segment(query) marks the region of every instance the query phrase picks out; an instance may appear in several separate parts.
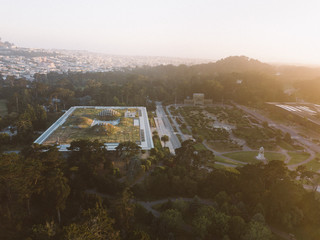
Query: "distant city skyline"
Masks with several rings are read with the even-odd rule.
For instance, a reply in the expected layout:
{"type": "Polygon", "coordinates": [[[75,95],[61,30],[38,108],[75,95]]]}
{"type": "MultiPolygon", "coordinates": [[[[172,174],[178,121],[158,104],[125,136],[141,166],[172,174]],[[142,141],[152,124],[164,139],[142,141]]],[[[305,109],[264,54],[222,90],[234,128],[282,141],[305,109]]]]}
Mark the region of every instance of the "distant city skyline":
{"type": "Polygon", "coordinates": [[[93,0],[89,1],[77,0],[28,0],[1,0],[0,17],[0,36],[2,40],[12,42],[21,47],[33,48],[83,50],[119,55],[144,56],[161,56],[218,60],[229,56],[243,55],[265,62],[290,63],[320,65],[320,34],[318,30],[320,1],[312,0],[307,1],[295,0],[272,0],[264,1],[244,0],[240,1],[232,0],[217,1],[213,0],[177,0],[173,1],[165,0],[159,1],[135,0],[93,0]]]}

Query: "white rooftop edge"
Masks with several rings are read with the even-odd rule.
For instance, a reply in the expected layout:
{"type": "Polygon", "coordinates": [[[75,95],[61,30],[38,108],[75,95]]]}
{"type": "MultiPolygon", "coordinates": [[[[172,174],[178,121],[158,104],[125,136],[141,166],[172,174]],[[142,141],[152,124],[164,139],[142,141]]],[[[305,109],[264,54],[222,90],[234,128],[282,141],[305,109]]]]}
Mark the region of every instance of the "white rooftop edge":
{"type": "MultiPolygon", "coordinates": [[[[153,148],[154,148],[153,140],[152,139],[152,135],[148,119],[147,111],[145,107],[132,107],[110,106],[75,106],[73,107],[72,107],[67,111],[54,123],[39,137],[34,141],[34,143],[41,144],[59,127],[61,126],[75,109],[82,108],[108,109],[139,109],[141,112],[141,116],[139,116],[140,126],[140,134],[142,129],[144,133],[144,141],[140,141],[141,143],[139,146],[144,150],[149,150],[153,148]]],[[[108,150],[115,150],[115,148],[120,144],[118,143],[104,143],[108,150]]],[[[59,151],[68,151],[68,149],[67,149],[70,145],[71,144],[67,144],[63,145],[58,145],[59,151]]]]}

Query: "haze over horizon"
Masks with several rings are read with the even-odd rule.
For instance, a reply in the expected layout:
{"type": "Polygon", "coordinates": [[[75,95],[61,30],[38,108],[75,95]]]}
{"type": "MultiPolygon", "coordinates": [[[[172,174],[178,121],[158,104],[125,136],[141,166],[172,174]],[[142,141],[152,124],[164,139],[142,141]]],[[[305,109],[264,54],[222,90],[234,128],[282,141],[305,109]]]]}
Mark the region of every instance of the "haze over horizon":
{"type": "Polygon", "coordinates": [[[16,0],[12,1],[2,0],[0,14],[0,36],[3,40],[12,42],[21,47],[79,50],[85,50],[120,55],[162,56],[188,58],[197,58],[218,60],[232,55],[245,55],[265,62],[292,63],[320,65],[320,34],[317,30],[317,24],[320,20],[318,12],[320,8],[320,2],[313,0],[307,2],[299,0],[295,1],[284,0],[280,2],[275,0],[263,1],[246,0],[241,2],[233,0],[219,1],[200,0],[154,1],[141,0],[135,1],[122,0],[114,1],[95,0],[91,1],[66,1],[32,0],[28,1],[16,0]]]}

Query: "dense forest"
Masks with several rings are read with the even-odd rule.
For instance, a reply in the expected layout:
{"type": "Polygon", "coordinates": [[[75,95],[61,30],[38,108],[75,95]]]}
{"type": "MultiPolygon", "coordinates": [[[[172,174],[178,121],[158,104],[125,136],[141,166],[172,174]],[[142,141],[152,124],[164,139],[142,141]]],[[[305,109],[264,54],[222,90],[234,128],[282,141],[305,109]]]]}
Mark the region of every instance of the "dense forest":
{"type": "Polygon", "coordinates": [[[269,227],[289,232],[294,231],[303,239],[318,239],[320,235],[318,227],[320,223],[320,207],[317,195],[314,191],[306,191],[303,187],[304,183],[311,180],[310,173],[303,168],[299,168],[295,171],[289,171],[282,161],[272,161],[267,164],[246,165],[233,172],[217,169],[209,172],[201,168],[201,162],[208,161],[208,154],[194,154],[193,141],[185,141],[174,157],[163,149],[154,149],[146,162],[139,161],[139,150],[134,147],[119,147],[116,153],[111,153],[102,148],[103,144],[96,142],[78,141],[71,144],[69,156],[65,157],[54,147],[33,146],[25,149],[19,154],[2,154],[0,163],[1,229],[1,239],[235,239],[254,240],[275,239],[269,227]],[[122,177],[113,165],[113,161],[118,161],[127,157],[129,169],[136,172],[154,170],[139,184],[129,185],[121,181],[122,177]],[[156,199],[165,199],[164,204],[158,207],[159,216],[152,214],[142,207],[156,199]],[[172,201],[169,197],[177,197],[180,199],[172,201]],[[162,166],[156,166],[160,161],[162,166]]]}
{"type": "MultiPolygon", "coordinates": [[[[319,196],[316,190],[319,181],[314,181],[313,174],[302,167],[291,172],[282,161],[271,161],[267,164],[249,164],[230,171],[217,168],[210,171],[201,167],[203,163],[214,160],[215,156],[209,150],[195,151],[194,142],[186,140],[174,155],[157,143],[146,158],[142,157],[145,153],[135,144],[128,142],[121,143],[115,152],[108,152],[102,143],[82,140],[72,142],[69,154],[63,154],[54,146],[31,145],[33,141],[68,108],[75,105],[109,106],[146,106],[150,112],[155,110],[155,102],[160,101],[164,104],[179,103],[197,91],[216,102],[234,102],[259,108],[267,101],[293,101],[297,97],[319,103],[317,71],[294,81],[288,73],[278,74],[279,68],[242,56],[223,59],[214,63],[191,66],[173,66],[143,67],[103,73],[71,73],[59,74],[52,72],[46,75],[36,74],[33,82],[11,76],[4,79],[0,76],[0,99],[7,103],[8,115],[0,117],[0,129],[9,128],[15,135],[0,134],[0,191],[0,239],[133,239],[228,239],[257,240],[278,239],[273,232],[295,233],[297,239],[319,240],[320,209],[319,196]],[[284,90],[288,84],[296,89],[293,95],[286,94],[284,90]],[[4,151],[18,148],[20,153],[4,153],[4,151]],[[116,166],[124,162],[125,174],[116,166]],[[304,184],[313,185],[313,190],[305,190],[304,184]],[[137,182],[133,181],[140,175],[146,176],[137,182]],[[149,209],[153,202],[160,199],[164,201],[157,202],[149,209]]],[[[159,137],[154,133],[154,140],[160,142],[159,137]]]]}

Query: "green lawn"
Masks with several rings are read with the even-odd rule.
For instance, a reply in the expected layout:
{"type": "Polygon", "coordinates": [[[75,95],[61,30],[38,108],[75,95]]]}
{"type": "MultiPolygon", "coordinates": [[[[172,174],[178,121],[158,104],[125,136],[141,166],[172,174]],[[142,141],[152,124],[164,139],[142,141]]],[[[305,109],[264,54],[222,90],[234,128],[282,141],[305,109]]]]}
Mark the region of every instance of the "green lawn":
{"type": "Polygon", "coordinates": [[[305,152],[288,152],[289,156],[290,154],[291,159],[289,163],[289,165],[291,165],[299,163],[305,160],[310,157],[310,154],[305,152]]]}
{"type": "Polygon", "coordinates": [[[304,167],[305,165],[307,169],[313,171],[319,171],[320,169],[320,153],[316,153],[316,157],[312,160],[304,165],[304,167]]]}
{"type": "Polygon", "coordinates": [[[8,114],[7,103],[8,102],[4,99],[0,99],[0,116],[4,116],[8,114]]]}
{"type": "MultiPolygon", "coordinates": [[[[250,163],[257,163],[260,161],[256,159],[257,154],[258,156],[258,151],[242,151],[240,152],[236,152],[223,154],[223,156],[224,156],[240,161],[250,163]]],[[[279,153],[269,152],[265,152],[265,156],[268,161],[275,160],[279,160],[283,161],[285,160],[285,156],[283,154],[279,153]]]]}
{"type": "Polygon", "coordinates": [[[208,150],[207,149],[202,143],[198,143],[194,145],[194,148],[198,151],[208,150]]]}
{"type": "Polygon", "coordinates": [[[228,164],[232,164],[237,166],[241,166],[243,164],[236,162],[232,161],[228,159],[224,158],[220,156],[215,156],[214,160],[217,162],[227,163],[228,164]]]}
{"type": "Polygon", "coordinates": [[[296,150],[292,145],[282,140],[281,140],[279,144],[278,145],[282,148],[287,150],[292,151],[296,150]]]}
{"type": "Polygon", "coordinates": [[[265,152],[265,155],[266,159],[270,160],[268,161],[275,160],[285,161],[286,158],[285,155],[281,154],[282,153],[269,152],[265,152]]]}
{"type": "Polygon", "coordinates": [[[216,151],[221,152],[225,152],[238,150],[242,150],[242,147],[234,143],[232,143],[228,141],[223,142],[215,141],[208,141],[207,144],[208,144],[210,148],[214,149],[216,151]]]}
{"type": "Polygon", "coordinates": [[[260,161],[256,159],[256,157],[258,154],[258,152],[256,151],[242,151],[240,152],[235,152],[223,154],[223,156],[224,156],[240,161],[250,163],[257,163],[260,161]]]}

